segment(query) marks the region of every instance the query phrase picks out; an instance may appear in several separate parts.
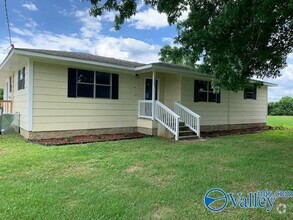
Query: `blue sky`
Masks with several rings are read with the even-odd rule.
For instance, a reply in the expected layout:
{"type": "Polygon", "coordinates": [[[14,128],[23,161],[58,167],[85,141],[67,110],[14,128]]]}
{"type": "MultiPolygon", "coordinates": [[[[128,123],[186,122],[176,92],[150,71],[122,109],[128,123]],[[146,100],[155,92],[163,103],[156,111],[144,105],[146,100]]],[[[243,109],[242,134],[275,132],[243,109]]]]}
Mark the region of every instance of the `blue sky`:
{"type": "MultiPolygon", "coordinates": [[[[124,24],[120,31],[114,31],[113,26],[114,12],[108,12],[98,18],[93,18],[88,15],[88,10],[90,6],[89,1],[71,0],[59,0],[41,1],[33,0],[29,1],[21,0],[15,0],[11,1],[7,0],[9,16],[11,26],[12,42],[16,47],[20,47],[46,49],[76,51],[80,51],[105,56],[148,63],[157,61],[160,48],[165,44],[170,44],[176,35],[176,30],[175,26],[169,26],[165,15],[157,13],[154,9],[144,7],[142,3],[138,13],[124,24]]],[[[275,79],[264,79],[268,81],[279,84],[278,87],[269,89],[269,101],[274,101],[278,100],[283,96],[293,96],[293,54],[290,54],[287,60],[288,64],[286,68],[282,70],[282,77],[275,79]]],[[[9,42],[3,1],[0,1],[0,12],[0,62],[4,59],[8,52],[9,42]]],[[[184,13],[181,19],[185,18],[188,14],[184,13]]]]}

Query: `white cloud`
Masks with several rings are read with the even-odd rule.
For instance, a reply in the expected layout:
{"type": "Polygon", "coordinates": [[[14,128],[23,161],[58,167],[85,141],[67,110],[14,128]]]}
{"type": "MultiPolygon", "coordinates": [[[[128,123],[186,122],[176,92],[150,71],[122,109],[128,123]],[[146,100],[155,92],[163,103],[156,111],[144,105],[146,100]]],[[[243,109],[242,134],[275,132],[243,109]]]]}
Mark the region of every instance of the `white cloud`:
{"type": "Polygon", "coordinates": [[[25,8],[26,8],[31,11],[38,11],[38,9],[36,5],[34,3],[30,2],[27,2],[21,5],[25,8]]]}
{"type": "Polygon", "coordinates": [[[165,38],[162,38],[162,42],[172,46],[174,45],[174,38],[167,37],[163,37],[165,38]]]}
{"type": "Polygon", "coordinates": [[[155,62],[159,59],[157,55],[159,51],[160,47],[159,45],[152,45],[142,41],[131,38],[127,38],[119,37],[121,38],[107,37],[102,37],[97,40],[95,48],[97,55],[112,57],[122,59],[147,63],[155,62]]]}
{"type": "Polygon", "coordinates": [[[289,96],[293,97],[293,59],[289,59],[292,55],[293,54],[289,54],[287,62],[288,62],[287,68],[286,66],[282,71],[281,70],[282,76],[275,79],[267,79],[267,81],[278,84],[278,87],[273,87],[269,88],[269,96],[268,94],[269,101],[277,101],[281,99],[281,98],[285,96],[289,96]]]}
{"type": "Polygon", "coordinates": [[[82,26],[80,29],[82,36],[86,38],[90,38],[94,37],[100,32],[102,28],[101,19],[100,17],[95,18],[90,16],[87,9],[82,11],[80,10],[75,12],[75,17],[77,17],[82,24],[82,26]]]}
{"type": "Polygon", "coordinates": [[[169,25],[168,23],[166,14],[161,13],[161,14],[156,10],[152,8],[148,8],[150,9],[147,9],[137,13],[131,18],[129,20],[130,25],[135,27],[137,29],[149,29],[153,28],[158,29],[166,27],[169,25]]]}
{"type": "MultiPolygon", "coordinates": [[[[100,31],[102,28],[102,21],[110,18],[110,14],[108,17],[93,18],[89,16],[87,11],[76,11],[70,15],[77,19],[80,26],[78,33],[62,34],[58,34],[47,31],[40,30],[37,25],[32,22],[28,25],[19,27],[13,25],[11,29],[13,33],[12,40],[16,48],[17,47],[58,50],[73,51],[78,51],[121,59],[135,61],[145,63],[154,62],[158,60],[157,55],[161,45],[153,45],[137,39],[120,37],[111,37],[102,35],[100,31]],[[30,26],[35,28],[28,27],[30,26]]],[[[4,51],[9,45],[8,39],[2,39],[0,42],[0,61],[4,59],[8,52],[9,51],[4,51]]]]}
{"type": "Polygon", "coordinates": [[[36,28],[38,26],[37,22],[30,18],[29,18],[25,24],[26,27],[31,28],[36,28]]]}

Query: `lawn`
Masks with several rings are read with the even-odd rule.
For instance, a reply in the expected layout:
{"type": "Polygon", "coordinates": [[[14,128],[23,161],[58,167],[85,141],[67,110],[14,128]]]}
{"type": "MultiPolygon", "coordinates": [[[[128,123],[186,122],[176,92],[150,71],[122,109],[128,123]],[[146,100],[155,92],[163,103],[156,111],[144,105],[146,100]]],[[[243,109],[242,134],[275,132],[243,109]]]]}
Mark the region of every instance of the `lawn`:
{"type": "Polygon", "coordinates": [[[293,127],[293,116],[268,116],[268,125],[273,126],[278,126],[289,127],[293,127]]]}
{"type": "Polygon", "coordinates": [[[211,187],[219,187],[228,192],[241,192],[246,193],[265,189],[272,190],[293,190],[293,140],[292,129],[283,129],[253,134],[229,136],[194,142],[177,142],[156,138],[146,138],[142,139],[71,146],[51,147],[45,147],[25,141],[20,136],[0,136],[0,219],[209,219],[213,218],[238,219],[293,219],[293,199],[277,199],[271,212],[267,213],[264,209],[249,209],[233,208],[230,203],[224,211],[217,213],[213,213],[206,209],[203,202],[204,195],[211,187]],[[280,202],[287,205],[287,210],[285,214],[280,214],[276,211],[276,207],[280,202]]]}

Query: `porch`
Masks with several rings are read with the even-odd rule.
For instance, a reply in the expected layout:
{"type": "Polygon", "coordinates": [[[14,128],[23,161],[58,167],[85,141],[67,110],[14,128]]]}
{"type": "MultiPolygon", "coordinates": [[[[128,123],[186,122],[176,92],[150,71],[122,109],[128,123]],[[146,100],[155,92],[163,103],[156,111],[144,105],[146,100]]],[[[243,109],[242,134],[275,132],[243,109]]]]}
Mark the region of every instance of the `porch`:
{"type": "Polygon", "coordinates": [[[156,121],[174,136],[175,140],[180,140],[178,139],[189,137],[194,137],[193,133],[198,137],[200,137],[200,116],[178,102],[174,102],[174,111],[169,108],[161,102],[156,100],[138,100],[138,118],[141,119],[156,121]]]}
{"type": "Polygon", "coordinates": [[[4,114],[11,114],[13,111],[13,102],[10,100],[0,100],[0,108],[2,108],[4,114]]]}

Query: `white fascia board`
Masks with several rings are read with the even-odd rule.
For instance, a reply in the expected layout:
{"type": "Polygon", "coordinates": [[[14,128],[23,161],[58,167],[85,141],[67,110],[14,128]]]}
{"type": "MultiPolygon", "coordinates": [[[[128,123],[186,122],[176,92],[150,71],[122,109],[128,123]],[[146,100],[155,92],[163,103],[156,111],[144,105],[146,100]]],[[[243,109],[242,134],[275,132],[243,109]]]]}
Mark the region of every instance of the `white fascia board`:
{"type": "Polygon", "coordinates": [[[11,57],[13,55],[14,51],[14,49],[11,49],[9,53],[2,62],[0,66],[0,71],[3,67],[11,57]]]}
{"type": "Polygon", "coordinates": [[[279,85],[277,84],[268,82],[260,80],[254,79],[250,79],[250,82],[254,83],[252,82],[258,82],[263,84],[264,85],[271,87],[276,87],[279,85]]]}

